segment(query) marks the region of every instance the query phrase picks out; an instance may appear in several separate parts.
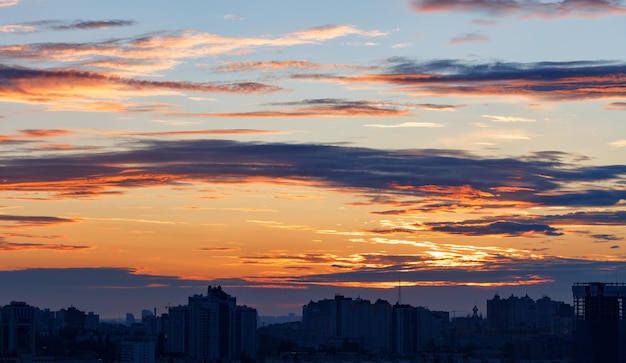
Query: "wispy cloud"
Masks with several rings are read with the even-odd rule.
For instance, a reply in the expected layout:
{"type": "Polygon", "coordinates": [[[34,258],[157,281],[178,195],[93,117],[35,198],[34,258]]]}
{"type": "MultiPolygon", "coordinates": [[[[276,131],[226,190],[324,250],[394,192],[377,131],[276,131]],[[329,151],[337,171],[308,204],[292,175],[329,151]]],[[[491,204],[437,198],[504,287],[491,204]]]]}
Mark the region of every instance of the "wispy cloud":
{"type": "Polygon", "coordinates": [[[9,24],[11,25],[6,25],[0,26],[0,33],[31,33],[36,31],[36,29],[34,26],[15,24],[9,24]]]}
{"type": "Polygon", "coordinates": [[[613,102],[609,104],[608,104],[605,109],[610,110],[626,110],[626,102],[613,102]]]}
{"type": "Polygon", "coordinates": [[[223,16],[223,19],[228,20],[244,20],[245,18],[243,16],[235,14],[227,14],[223,16]]]}
{"type": "Polygon", "coordinates": [[[390,117],[405,116],[410,115],[410,105],[379,101],[363,100],[352,100],[328,98],[322,99],[309,99],[298,101],[266,104],[275,109],[241,112],[213,113],[214,112],[197,113],[185,113],[177,112],[171,113],[171,116],[230,118],[294,118],[317,117],[379,117],[383,116],[390,117]]]}
{"type": "Polygon", "coordinates": [[[57,31],[74,30],[81,30],[100,29],[114,27],[130,26],[135,24],[135,21],[114,19],[115,20],[79,20],[71,22],[54,20],[46,20],[16,24],[12,24],[0,26],[0,32],[11,33],[31,33],[43,30],[53,30],[57,31]]]}
{"type": "Polygon", "coordinates": [[[502,122],[506,123],[515,122],[534,122],[537,120],[523,117],[513,116],[489,115],[481,115],[481,117],[487,118],[494,122],[502,122]]]}
{"type": "Polygon", "coordinates": [[[258,135],[267,134],[281,134],[288,133],[284,131],[264,130],[258,129],[214,129],[210,130],[198,130],[176,131],[146,132],[126,132],[118,131],[110,133],[113,135],[124,136],[137,136],[160,137],[171,137],[192,136],[196,137],[200,135],[243,135],[260,134],[258,135]]]}
{"type": "Polygon", "coordinates": [[[466,107],[463,105],[457,105],[437,104],[428,103],[426,104],[416,104],[416,106],[427,110],[436,111],[457,111],[455,110],[462,107],[466,107]]]}
{"type": "Polygon", "coordinates": [[[624,240],[625,238],[610,234],[593,234],[589,236],[591,237],[599,241],[599,242],[618,241],[624,240]]]}
{"type": "Polygon", "coordinates": [[[411,9],[417,12],[440,12],[457,11],[482,12],[491,15],[517,15],[521,17],[535,17],[547,19],[570,17],[598,17],[610,15],[626,15],[626,6],[621,0],[567,0],[546,2],[538,0],[410,0],[411,9]]]}
{"type": "Polygon", "coordinates": [[[608,143],[608,145],[615,148],[619,148],[626,147],[626,139],[621,139],[623,140],[616,140],[608,143]]]}
{"type": "Polygon", "coordinates": [[[446,126],[440,123],[422,122],[404,122],[406,123],[392,124],[367,124],[363,125],[364,127],[381,128],[441,128],[446,126]]]}
{"type": "Polygon", "coordinates": [[[93,247],[82,245],[51,244],[33,243],[17,243],[7,242],[0,239],[0,251],[16,251],[39,250],[68,251],[81,251],[89,249],[93,247]]]}
{"type": "Polygon", "coordinates": [[[291,69],[324,70],[327,69],[354,69],[358,70],[375,69],[375,67],[344,64],[325,64],[302,60],[288,60],[286,61],[268,61],[246,62],[230,62],[224,63],[217,68],[217,72],[248,72],[262,70],[291,69]]]}
{"type": "Polygon", "coordinates": [[[199,248],[198,251],[209,252],[231,252],[238,251],[241,249],[238,247],[202,247],[204,248],[199,248]]]}
{"type": "Polygon", "coordinates": [[[135,24],[135,21],[131,20],[125,20],[116,19],[112,20],[108,20],[76,21],[71,23],[51,25],[52,30],[73,30],[100,29],[104,28],[115,27],[130,26],[135,24]]]}
{"type": "Polygon", "coordinates": [[[18,4],[20,0],[0,0],[0,7],[4,7],[17,5],[18,4]]]}
{"type": "Polygon", "coordinates": [[[488,42],[490,41],[489,37],[486,36],[481,34],[475,33],[468,33],[451,38],[448,42],[448,44],[456,44],[472,42],[472,43],[481,42],[488,42]]]}
{"type": "Polygon", "coordinates": [[[411,46],[411,43],[398,43],[391,46],[392,49],[399,49],[406,48],[411,46]]]}

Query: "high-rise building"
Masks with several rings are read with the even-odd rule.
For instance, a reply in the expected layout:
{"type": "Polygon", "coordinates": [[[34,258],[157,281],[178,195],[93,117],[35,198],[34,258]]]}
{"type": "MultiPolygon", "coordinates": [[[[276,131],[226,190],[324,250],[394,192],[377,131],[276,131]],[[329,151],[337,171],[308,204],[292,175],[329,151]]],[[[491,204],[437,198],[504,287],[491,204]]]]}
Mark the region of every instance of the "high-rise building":
{"type": "Polygon", "coordinates": [[[622,363],[626,362],[626,329],[624,315],[624,302],[626,298],[626,284],[620,283],[612,283],[593,282],[589,283],[575,283],[572,287],[574,302],[574,313],[575,317],[574,332],[574,355],[576,363],[588,363],[611,362],[622,363]]]}
{"type": "Polygon", "coordinates": [[[392,351],[397,354],[404,355],[414,355],[417,351],[417,313],[416,308],[410,305],[402,304],[395,304],[392,309],[391,330],[391,339],[392,351]]]}
{"type": "Polygon", "coordinates": [[[256,341],[255,337],[257,316],[256,310],[248,307],[240,307],[236,305],[236,298],[229,295],[222,290],[221,286],[214,287],[208,286],[207,295],[198,294],[188,297],[188,305],[169,308],[168,314],[164,319],[167,352],[182,354],[191,358],[206,361],[231,360],[244,354],[248,357],[256,357],[256,341]]]}
{"type": "Polygon", "coordinates": [[[0,313],[0,356],[18,356],[22,354],[33,354],[35,351],[35,312],[36,308],[23,302],[13,302],[1,308],[0,313]]]}
{"type": "Polygon", "coordinates": [[[237,306],[235,312],[235,320],[233,325],[234,329],[234,354],[239,357],[256,358],[256,333],[258,317],[257,310],[246,306],[237,306]]]}
{"type": "Polygon", "coordinates": [[[189,340],[189,306],[177,306],[168,308],[168,313],[163,315],[163,320],[164,332],[166,339],[166,352],[184,356],[189,356],[189,348],[188,344],[189,340]]]}

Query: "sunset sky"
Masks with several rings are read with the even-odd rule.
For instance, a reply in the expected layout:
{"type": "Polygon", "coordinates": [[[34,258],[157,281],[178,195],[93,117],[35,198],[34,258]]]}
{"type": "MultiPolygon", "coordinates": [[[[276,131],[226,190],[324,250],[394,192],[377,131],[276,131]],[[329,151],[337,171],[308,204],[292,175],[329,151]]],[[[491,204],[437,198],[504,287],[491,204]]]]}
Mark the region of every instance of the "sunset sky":
{"type": "Polygon", "coordinates": [[[626,282],[626,101],[626,0],[520,0],[172,1],[0,0],[0,306],[16,300],[54,309],[72,306],[109,317],[185,303],[187,297],[218,283],[241,304],[257,307],[260,315],[300,314],[302,304],[336,295],[398,301],[398,283],[402,284],[402,302],[463,314],[495,295],[544,296],[571,303],[571,283],[593,281],[626,282]]]}

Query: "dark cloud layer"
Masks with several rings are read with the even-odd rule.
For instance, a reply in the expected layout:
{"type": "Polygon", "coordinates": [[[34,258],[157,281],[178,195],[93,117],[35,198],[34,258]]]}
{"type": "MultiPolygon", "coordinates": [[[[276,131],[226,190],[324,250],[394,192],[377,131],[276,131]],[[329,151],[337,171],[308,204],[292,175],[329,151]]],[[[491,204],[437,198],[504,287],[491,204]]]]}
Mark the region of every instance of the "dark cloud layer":
{"type": "Polygon", "coordinates": [[[0,224],[2,221],[11,223],[22,226],[38,226],[54,224],[75,222],[75,220],[65,218],[46,216],[34,216],[12,215],[0,215],[0,224]]]}
{"type": "MultiPolygon", "coordinates": [[[[580,226],[598,225],[607,226],[622,226],[626,224],[626,211],[615,211],[613,212],[578,212],[559,215],[529,216],[513,215],[492,217],[480,219],[450,222],[425,223],[426,226],[432,230],[441,232],[474,236],[483,235],[493,235],[512,236],[535,235],[558,236],[564,234],[559,226],[573,225],[580,226]]],[[[594,234],[593,238],[605,240],[619,240],[615,236],[604,234],[594,234]]],[[[595,203],[593,199],[588,202],[591,207],[595,203]]],[[[581,201],[579,205],[585,204],[581,201]]]]}
{"type": "MultiPolygon", "coordinates": [[[[362,189],[397,194],[423,196],[453,195],[463,193],[496,201],[500,199],[521,201],[550,206],[611,206],[626,198],[626,191],[620,188],[599,190],[594,188],[587,190],[568,189],[567,185],[582,181],[610,183],[623,178],[626,173],[626,165],[584,166],[564,163],[552,157],[546,160],[539,157],[517,158],[485,158],[457,150],[387,150],[311,144],[249,143],[219,140],[193,140],[189,141],[138,141],[135,148],[118,152],[55,156],[36,158],[12,158],[3,160],[2,170],[4,190],[27,188],[27,183],[38,182],[37,186],[45,191],[47,182],[80,181],[76,188],[89,187],[91,182],[98,183],[100,177],[127,175],[137,185],[141,185],[143,176],[151,184],[155,176],[168,175],[173,179],[164,179],[163,183],[188,180],[245,182],[250,177],[282,178],[323,183],[329,187],[362,189]],[[127,164],[138,165],[137,173],[124,170],[127,164]]],[[[123,178],[110,186],[123,186],[125,181],[123,178]]]]}
{"type": "Polygon", "coordinates": [[[460,234],[472,236],[493,234],[497,235],[512,236],[516,236],[528,234],[544,234],[550,236],[556,236],[564,234],[549,225],[539,224],[534,224],[500,221],[477,225],[474,223],[469,224],[461,223],[428,223],[431,230],[455,234],[460,234]]]}
{"type": "Polygon", "coordinates": [[[435,94],[443,94],[447,93],[473,95],[490,95],[507,94],[555,99],[601,98],[606,97],[626,97],[626,64],[620,62],[590,61],[521,63],[506,62],[475,64],[454,60],[441,60],[426,62],[416,62],[408,59],[396,58],[390,60],[390,72],[382,80],[399,85],[420,87],[435,94]]]}
{"type": "MultiPolygon", "coordinates": [[[[516,206],[537,207],[541,206],[579,208],[593,207],[618,208],[621,201],[626,200],[626,192],[619,184],[626,174],[626,165],[585,166],[562,161],[567,155],[560,153],[537,153],[519,158],[485,158],[457,150],[387,150],[312,144],[248,143],[218,140],[162,141],[136,141],[134,148],[118,152],[3,159],[0,168],[2,190],[8,191],[48,193],[51,198],[94,196],[103,193],[122,193],[124,189],[161,185],[176,185],[189,182],[218,183],[243,183],[259,180],[288,180],[318,187],[349,191],[360,196],[377,195],[376,204],[393,204],[400,198],[417,198],[402,203],[409,209],[457,208],[466,205],[472,208],[492,208],[516,206]],[[584,180],[586,189],[579,187],[584,180]],[[135,165],[129,171],[127,165],[135,165]]],[[[471,235],[497,234],[514,236],[534,234],[556,236],[562,233],[557,226],[570,224],[593,225],[622,225],[626,223],[626,211],[581,211],[559,215],[541,216],[506,216],[450,223],[425,224],[433,231],[471,235]]],[[[4,216],[5,220],[42,223],[48,220],[33,220],[29,217],[4,216]]],[[[381,214],[400,214],[402,209],[397,210],[381,214]]],[[[383,234],[391,231],[376,231],[383,234]]]]}
{"type": "MultiPolygon", "coordinates": [[[[567,100],[613,98],[626,98],[626,63],[617,61],[583,61],[523,63],[507,62],[475,63],[450,59],[422,61],[399,57],[387,59],[387,72],[379,74],[371,74],[356,76],[340,76],[320,74],[299,74],[291,77],[297,79],[306,79],[329,80],[347,83],[382,83],[397,86],[402,90],[420,95],[447,96],[521,96],[552,100],[567,100]]],[[[612,106],[617,108],[619,103],[612,106]]]]}

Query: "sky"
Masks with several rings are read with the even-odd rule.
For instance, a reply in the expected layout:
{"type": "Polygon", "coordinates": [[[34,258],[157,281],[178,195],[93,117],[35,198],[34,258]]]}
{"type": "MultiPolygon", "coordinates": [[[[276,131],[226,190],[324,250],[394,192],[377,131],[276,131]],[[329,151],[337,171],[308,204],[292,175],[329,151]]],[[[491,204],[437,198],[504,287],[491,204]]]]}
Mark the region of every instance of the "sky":
{"type": "Polygon", "coordinates": [[[0,0],[0,306],[15,300],[55,309],[71,306],[109,318],[156,307],[159,314],[216,284],[261,315],[301,314],[303,304],[341,294],[352,298],[383,299],[464,315],[476,304],[485,315],[485,301],[496,294],[550,298],[570,303],[573,282],[626,282],[626,49],[622,43],[626,28],[626,0],[402,0],[290,1],[286,0],[170,1],[0,0]]]}

